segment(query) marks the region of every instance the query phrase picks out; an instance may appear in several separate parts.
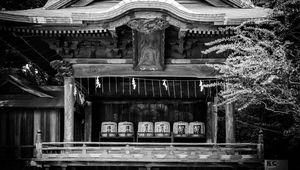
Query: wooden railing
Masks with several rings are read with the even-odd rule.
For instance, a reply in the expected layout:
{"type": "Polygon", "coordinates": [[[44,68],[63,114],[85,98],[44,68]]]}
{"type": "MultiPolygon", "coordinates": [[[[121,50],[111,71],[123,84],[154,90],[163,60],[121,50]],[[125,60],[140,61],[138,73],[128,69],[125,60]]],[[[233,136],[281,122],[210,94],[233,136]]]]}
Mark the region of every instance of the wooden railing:
{"type": "Polygon", "coordinates": [[[36,158],[34,159],[35,165],[44,166],[117,166],[116,163],[120,164],[120,166],[134,166],[138,164],[146,165],[150,164],[154,164],[161,167],[163,163],[166,166],[174,166],[179,163],[183,166],[186,164],[193,166],[203,165],[209,163],[230,164],[235,163],[239,164],[248,163],[257,163],[261,164],[263,160],[263,145],[262,134],[259,135],[258,143],[151,143],[129,142],[41,142],[39,135],[36,145],[36,158]]]}
{"type": "Polygon", "coordinates": [[[128,143],[114,142],[44,142],[37,146],[37,160],[57,161],[62,160],[87,160],[94,161],[92,160],[103,161],[117,161],[156,162],[178,162],[176,161],[185,162],[221,162],[225,161],[230,162],[238,162],[242,161],[251,162],[259,162],[261,159],[261,148],[260,144],[246,143],[220,143],[216,144],[206,143],[136,143],[132,142],[128,143]]]}

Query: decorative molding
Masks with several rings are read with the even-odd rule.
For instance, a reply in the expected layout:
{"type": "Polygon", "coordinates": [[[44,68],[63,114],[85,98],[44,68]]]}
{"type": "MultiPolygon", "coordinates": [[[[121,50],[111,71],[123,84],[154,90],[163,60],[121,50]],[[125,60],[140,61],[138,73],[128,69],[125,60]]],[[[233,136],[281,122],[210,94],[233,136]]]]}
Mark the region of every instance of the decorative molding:
{"type": "Polygon", "coordinates": [[[26,35],[55,36],[59,35],[74,36],[79,36],[88,35],[100,37],[104,37],[109,35],[107,29],[99,28],[92,28],[72,27],[58,27],[60,28],[54,27],[43,27],[41,28],[40,26],[34,27],[16,27],[6,26],[2,25],[4,26],[0,26],[0,31],[14,32],[19,34],[26,35]]]}

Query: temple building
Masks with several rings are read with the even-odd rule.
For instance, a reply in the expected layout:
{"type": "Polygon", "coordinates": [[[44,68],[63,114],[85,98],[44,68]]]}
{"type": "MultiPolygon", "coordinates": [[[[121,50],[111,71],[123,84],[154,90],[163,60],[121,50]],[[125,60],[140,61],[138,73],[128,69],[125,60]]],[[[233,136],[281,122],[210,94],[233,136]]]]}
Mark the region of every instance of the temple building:
{"type": "Polygon", "coordinates": [[[208,48],[205,43],[235,34],[234,32],[222,31],[227,26],[235,26],[252,19],[262,19],[268,17],[270,10],[253,6],[250,0],[78,0],[50,0],[41,8],[12,11],[0,11],[1,57],[15,60],[19,66],[25,65],[24,72],[29,71],[33,65],[38,69],[33,69],[35,75],[45,78],[59,74],[62,79],[62,85],[36,84],[26,78],[12,72],[2,74],[0,78],[0,160],[5,166],[17,168],[72,169],[129,169],[157,169],[180,168],[191,169],[197,168],[212,169],[258,169],[263,167],[263,143],[262,136],[254,143],[241,143],[235,139],[234,107],[230,104],[226,104],[224,119],[219,118],[217,103],[217,93],[223,86],[223,80],[218,79],[219,72],[206,64],[223,63],[229,53],[215,54],[203,54],[202,51],[208,48]],[[220,137],[219,132],[224,132],[226,136],[220,137]]]}

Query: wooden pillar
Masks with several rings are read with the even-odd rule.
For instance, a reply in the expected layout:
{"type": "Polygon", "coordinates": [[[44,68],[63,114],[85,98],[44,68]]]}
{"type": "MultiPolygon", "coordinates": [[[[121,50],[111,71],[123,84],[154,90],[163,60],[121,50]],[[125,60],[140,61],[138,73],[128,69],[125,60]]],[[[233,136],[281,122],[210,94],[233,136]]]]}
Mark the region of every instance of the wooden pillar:
{"type": "Polygon", "coordinates": [[[225,129],[226,139],[226,143],[235,143],[235,132],[234,117],[233,104],[229,103],[227,103],[225,107],[225,127],[226,131],[225,129]]]}
{"type": "Polygon", "coordinates": [[[59,115],[58,110],[51,110],[49,114],[50,120],[50,142],[59,142],[59,122],[60,124],[58,117],[59,115]]]}
{"type": "Polygon", "coordinates": [[[42,143],[41,145],[42,141],[42,136],[41,131],[39,131],[33,136],[36,136],[35,147],[36,145],[36,157],[38,158],[42,158],[42,149],[41,151],[42,147],[42,143]]]}
{"type": "Polygon", "coordinates": [[[33,138],[34,138],[33,140],[35,144],[37,141],[37,137],[36,139],[37,135],[36,134],[42,130],[41,127],[41,111],[37,110],[34,110],[34,131],[33,135],[34,133],[33,138]]]}
{"type": "Polygon", "coordinates": [[[84,141],[86,141],[91,142],[92,132],[92,102],[88,101],[86,102],[85,111],[85,126],[84,137],[84,141]]]}
{"type": "Polygon", "coordinates": [[[213,106],[213,102],[207,102],[207,108],[206,123],[206,142],[208,143],[212,143],[213,139],[212,138],[212,114],[213,106]]]}
{"type": "Polygon", "coordinates": [[[258,149],[257,147],[258,151],[258,158],[260,159],[264,159],[264,144],[263,135],[263,131],[260,129],[258,137],[258,149]]]}
{"type": "Polygon", "coordinates": [[[218,100],[217,97],[214,97],[214,100],[212,110],[212,141],[213,143],[217,143],[217,139],[218,127],[218,115],[217,100],[218,100]]]}
{"type": "Polygon", "coordinates": [[[212,102],[207,102],[207,108],[206,131],[206,138],[207,138],[206,142],[209,143],[217,143],[217,133],[218,123],[217,106],[217,97],[214,97],[214,101],[212,102]]]}
{"type": "Polygon", "coordinates": [[[8,143],[6,142],[7,140],[7,122],[6,124],[8,115],[6,112],[2,112],[4,113],[0,113],[0,132],[1,136],[0,141],[0,146],[4,146],[8,143]]]}
{"type": "Polygon", "coordinates": [[[75,102],[74,95],[74,91],[75,81],[73,77],[65,77],[64,80],[64,142],[72,142],[74,139],[74,106],[75,102]]]}

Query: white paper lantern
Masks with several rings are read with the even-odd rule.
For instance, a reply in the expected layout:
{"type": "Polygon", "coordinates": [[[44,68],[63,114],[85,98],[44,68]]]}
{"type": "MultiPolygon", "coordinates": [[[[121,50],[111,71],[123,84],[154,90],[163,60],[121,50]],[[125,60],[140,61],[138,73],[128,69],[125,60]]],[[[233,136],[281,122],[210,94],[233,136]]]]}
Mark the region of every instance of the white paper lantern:
{"type": "Polygon", "coordinates": [[[139,122],[138,125],[138,136],[153,136],[153,122],[139,122]]]}
{"type": "Polygon", "coordinates": [[[155,122],[155,136],[169,136],[170,134],[170,123],[165,121],[160,121],[162,122],[155,122]]]}
{"type": "Polygon", "coordinates": [[[133,124],[132,122],[119,122],[118,125],[118,135],[122,137],[128,136],[129,137],[133,136],[134,131],[133,124]]]}
{"type": "Polygon", "coordinates": [[[196,136],[194,137],[198,136],[201,136],[205,134],[205,124],[203,122],[199,122],[197,121],[195,122],[190,122],[189,125],[189,134],[192,136],[196,136]]]}
{"type": "Polygon", "coordinates": [[[179,121],[181,122],[174,122],[173,126],[173,130],[174,136],[183,136],[183,137],[188,135],[188,123],[186,122],[179,121]]]}
{"type": "Polygon", "coordinates": [[[112,137],[116,136],[117,132],[117,123],[115,122],[102,122],[101,127],[101,136],[106,137],[112,137]]]}

